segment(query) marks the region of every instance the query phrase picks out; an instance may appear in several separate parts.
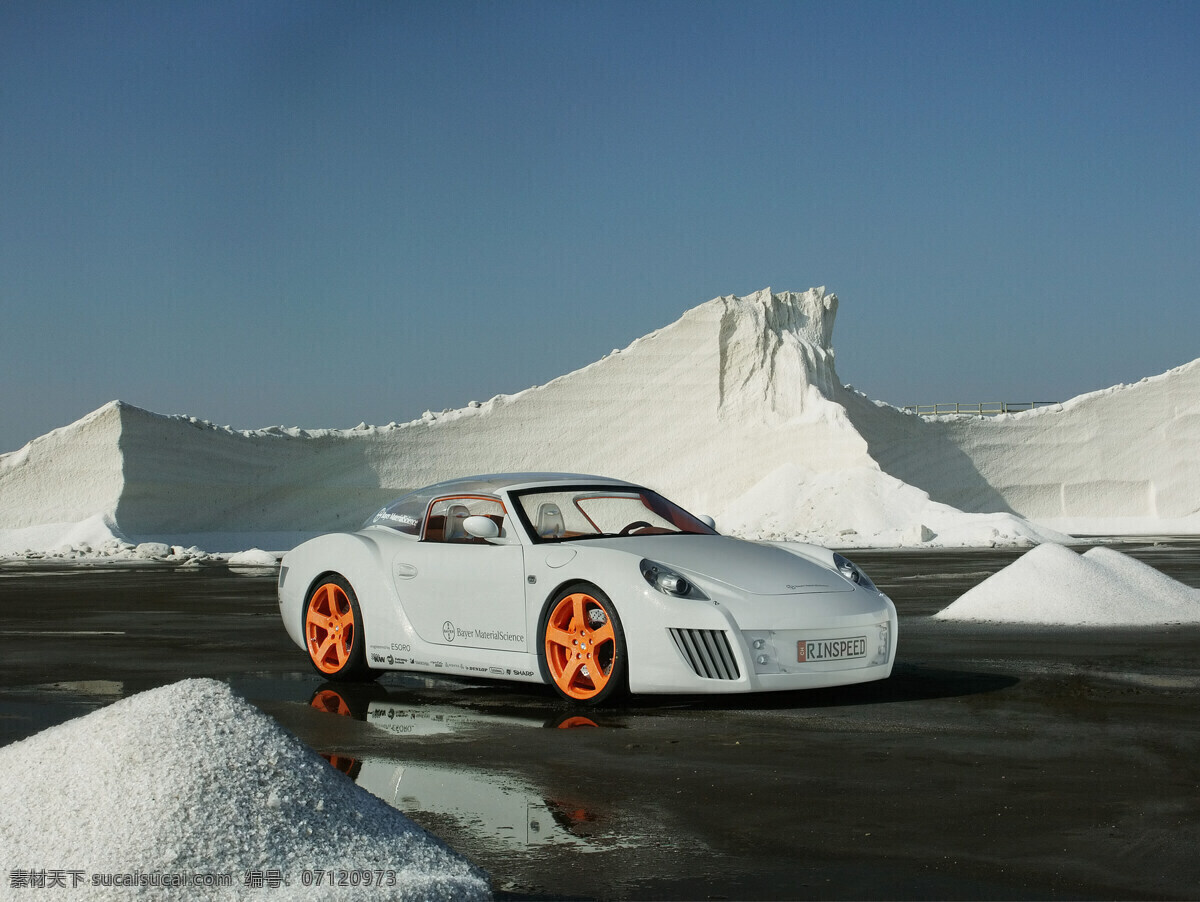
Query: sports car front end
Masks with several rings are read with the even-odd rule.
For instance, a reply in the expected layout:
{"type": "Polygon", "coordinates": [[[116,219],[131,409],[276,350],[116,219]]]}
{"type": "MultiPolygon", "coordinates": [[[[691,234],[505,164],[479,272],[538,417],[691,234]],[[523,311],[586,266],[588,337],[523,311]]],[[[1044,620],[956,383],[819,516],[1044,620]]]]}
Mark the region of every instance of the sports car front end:
{"type": "Polygon", "coordinates": [[[792,690],[859,683],[888,678],[894,664],[898,626],[895,605],[844,557],[811,545],[755,543],[715,536],[664,536],[591,542],[589,552],[600,553],[603,545],[627,558],[623,566],[606,561],[605,572],[630,571],[634,554],[640,579],[628,577],[619,604],[630,659],[629,686],[634,693],[731,693],[792,690]]]}

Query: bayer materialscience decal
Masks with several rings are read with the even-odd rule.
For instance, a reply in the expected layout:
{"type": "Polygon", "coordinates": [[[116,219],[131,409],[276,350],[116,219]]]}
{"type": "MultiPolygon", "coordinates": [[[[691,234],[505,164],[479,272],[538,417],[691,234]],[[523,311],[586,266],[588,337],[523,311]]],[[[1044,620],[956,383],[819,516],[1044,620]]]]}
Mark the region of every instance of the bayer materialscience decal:
{"type": "Polygon", "coordinates": [[[447,643],[453,642],[456,632],[455,627],[452,621],[446,620],[443,625],[443,636],[447,643]]]}

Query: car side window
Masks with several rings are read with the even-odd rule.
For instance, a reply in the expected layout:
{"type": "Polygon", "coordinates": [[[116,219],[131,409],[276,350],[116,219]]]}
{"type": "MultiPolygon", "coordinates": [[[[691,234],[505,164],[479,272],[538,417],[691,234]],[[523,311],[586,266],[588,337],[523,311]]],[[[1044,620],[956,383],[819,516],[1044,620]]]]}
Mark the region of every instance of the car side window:
{"type": "Polygon", "coordinates": [[[464,521],[471,516],[486,516],[493,520],[504,534],[505,508],[498,499],[479,496],[458,496],[436,499],[432,505],[425,524],[423,540],[429,542],[469,544],[487,544],[486,540],[471,537],[465,530],[464,521]]]}

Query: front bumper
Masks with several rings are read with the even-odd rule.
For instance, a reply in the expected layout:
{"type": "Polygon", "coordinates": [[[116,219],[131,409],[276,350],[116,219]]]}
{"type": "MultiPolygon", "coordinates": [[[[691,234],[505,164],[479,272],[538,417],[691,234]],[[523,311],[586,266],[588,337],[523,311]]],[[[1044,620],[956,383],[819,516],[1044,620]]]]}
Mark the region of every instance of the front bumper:
{"type": "Polygon", "coordinates": [[[875,610],[844,616],[826,616],[802,626],[793,625],[783,629],[741,629],[729,612],[718,606],[708,609],[702,623],[692,622],[686,627],[669,627],[658,633],[657,650],[650,656],[630,656],[635,663],[629,679],[632,691],[644,693],[737,693],[796,690],[862,683],[889,678],[894,663],[898,636],[898,621],[893,603],[883,594],[876,594],[875,610]],[[636,667],[637,660],[654,662],[651,666],[636,667]]]}

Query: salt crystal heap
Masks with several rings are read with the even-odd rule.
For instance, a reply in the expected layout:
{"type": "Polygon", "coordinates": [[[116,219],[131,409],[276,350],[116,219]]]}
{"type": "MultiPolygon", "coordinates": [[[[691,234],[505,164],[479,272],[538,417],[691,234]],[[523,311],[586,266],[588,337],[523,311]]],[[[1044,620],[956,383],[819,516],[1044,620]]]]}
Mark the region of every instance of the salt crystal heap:
{"type": "Polygon", "coordinates": [[[938,619],[1054,625],[1101,626],[1150,626],[1172,623],[1200,623],[1200,589],[1192,588],[1129,556],[1109,548],[1096,547],[1081,555],[1060,545],[1044,543],[972,589],[934,616],[938,619]]]}
{"type": "Polygon", "coordinates": [[[773,294],[769,288],[744,298],[724,296],[686,313],[685,318],[714,318],[718,327],[717,342],[720,354],[716,370],[719,380],[719,409],[728,416],[743,417],[753,411],[772,422],[781,423],[810,413],[842,388],[834,367],[834,354],[831,343],[838,302],[836,296],[819,287],[803,293],[789,292],[773,294]]]}
{"type": "MultiPolygon", "coordinates": [[[[831,340],[839,301],[821,287],[803,291],[716,297],[623,349],[543,385],[400,424],[344,430],[267,429],[243,432],[181,416],[165,417],[117,401],[0,459],[0,558],[85,541],[94,549],[154,542],[215,552],[258,547],[281,551],[318,532],[356,529],[370,513],[407,490],[472,473],[542,470],[610,474],[648,484],[694,512],[715,515],[721,531],[840,544],[910,544],[987,545],[1060,540],[1042,527],[1079,534],[1200,534],[1200,472],[1194,456],[1200,441],[1200,360],[1136,384],[1092,393],[1052,407],[994,417],[918,417],[873,401],[840,383],[831,340]]],[[[898,366],[917,366],[899,341],[893,350],[898,366]]]]}
{"type": "Polygon", "coordinates": [[[339,898],[388,899],[473,899],[489,897],[488,881],[481,872],[387,804],[359,788],[268,717],[217,681],[194,679],[146,692],[0,749],[0,865],[5,871],[0,897],[23,898],[8,877],[13,870],[84,870],[86,883],[68,896],[88,899],[175,898],[239,899],[247,897],[245,873],[278,870],[289,885],[267,890],[271,900],[313,899],[315,889],[301,885],[303,868],[396,872],[395,886],[339,887],[339,898]],[[92,874],[231,874],[234,885],[224,888],[92,887],[92,874]]]}

